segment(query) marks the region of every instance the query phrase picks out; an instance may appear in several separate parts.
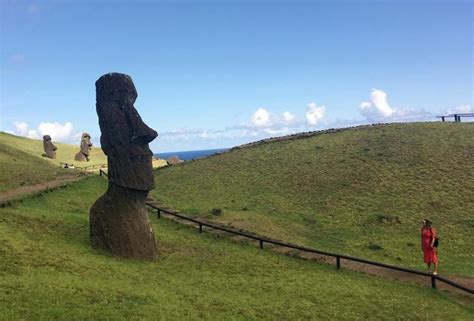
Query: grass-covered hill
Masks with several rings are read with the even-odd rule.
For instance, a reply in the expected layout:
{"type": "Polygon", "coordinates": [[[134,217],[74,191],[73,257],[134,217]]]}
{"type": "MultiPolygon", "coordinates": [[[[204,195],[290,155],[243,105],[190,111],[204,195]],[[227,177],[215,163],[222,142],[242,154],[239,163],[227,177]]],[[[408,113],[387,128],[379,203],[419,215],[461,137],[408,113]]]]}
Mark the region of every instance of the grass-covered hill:
{"type": "Polygon", "coordinates": [[[42,140],[33,139],[17,136],[2,132],[0,132],[0,144],[4,146],[8,146],[12,148],[15,148],[32,156],[46,160],[51,163],[54,164],[64,163],[73,164],[77,166],[87,166],[103,164],[107,163],[106,155],[105,155],[100,147],[93,146],[90,155],[90,162],[78,162],[74,160],[74,156],[80,149],[79,139],[77,145],[59,143],[54,141],[54,136],[53,139],[53,144],[58,148],[56,152],[56,159],[51,159],[40,156],[44,153],[42,140]]]}
{"type": "MultiPolygon", "coordinates": [[[[17,187],[26,186],[53,180],[54,179],[60,177],[77,175],[77,171],[62,169],[64,163],[73,164],[77,167],[84,167],[107,164],[107,158],[100,147],[93,146],[90,155],[90,162],[78,162],[74,160],[75,154],[80,150],[79,143],[75,145],[53,142],[58,149],[56,152],[56,160],[41,156],[44,152],[43,147],[43,141],[17,136],[2,132],[0,132],[0,192],[17,187]]],[[[153,159],[153,167],[167,166],[166,160],[153,159]]]]}
{"type": "Polygon", "coordinates": [[[233,150],[223,154],[155,171],[157,188],[151,194],[169,207],[191,214],[289,242],[414,268],[424,269],[419,241],[420,221],[424,218],[431,218],[440,236],[440,274],[456,274],[474,277],[474,253],[471,248],[474,243],[474,123],[413,123],[359,127],[336,132],[321,133],[305,138],[267,142],[233,150]],[[214,217],[210,214],[212,208],[223,208],[223,215],[214,217]]]}
{"type": "Polygon", "coordinates": [[[93,176],[59,190],[14,202],[10,207],[0,208],[0,320],[185,320],[189,319],[232,320],[428,320],[472,320],[474,313],[472,299],[466,295],[432,290],[428,287],[408,284],[345,270],[337,271],[334,266],[291,258],[206,233],[198,234],[195,229],[163,219],[151,218],[160,254],[152,263],[116,259],[104,253],[92,250],[89,243],[88,212],[95,199],[105,191],[107,183],[103,177],[93,176]]]}
{"type": "Polygon", "coordinates": [[[40,155],[36,156],[22,147],[17,146],[17,142],[37,144],[34,140],[29,140],[6,134],[0,132],[0,192],[2,192],[16,188],[45,182],[53,180],[59,177],[64,177],[78,175],[74,171],[62,169],[59,165],[45,159],[40,155]]]}

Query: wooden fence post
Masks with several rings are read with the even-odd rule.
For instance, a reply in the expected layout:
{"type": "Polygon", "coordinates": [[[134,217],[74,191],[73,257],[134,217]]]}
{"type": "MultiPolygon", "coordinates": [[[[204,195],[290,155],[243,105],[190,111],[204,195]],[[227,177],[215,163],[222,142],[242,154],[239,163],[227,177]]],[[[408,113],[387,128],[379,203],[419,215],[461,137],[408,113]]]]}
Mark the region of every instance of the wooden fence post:
{"type": "Polygon", "coordinates": [[[160,218],[161,216],[161,210],[159,209],[157,209],[157,217],[160,218]]]}
{"type": "Polygon", "coordinates": [[[337,255],[336,260],[337,269],[340,269],[340,257],[338,256],[337,255]]]}
{"type": "Polygon", "coordinates": [[[431,278],[431,283],[432,289],[436,289],[436,276],[432,275],[431,278]]]}
{"type": "Polygon", "coordinates": [[[263,240],[260,239],[259,241],[260,249],[263,249],[263,240]]]}
{"type": "Polygon", "coordinates": [[[202,233],[202,225],[203,224],[199,223],[199,233],[202,233]]]}

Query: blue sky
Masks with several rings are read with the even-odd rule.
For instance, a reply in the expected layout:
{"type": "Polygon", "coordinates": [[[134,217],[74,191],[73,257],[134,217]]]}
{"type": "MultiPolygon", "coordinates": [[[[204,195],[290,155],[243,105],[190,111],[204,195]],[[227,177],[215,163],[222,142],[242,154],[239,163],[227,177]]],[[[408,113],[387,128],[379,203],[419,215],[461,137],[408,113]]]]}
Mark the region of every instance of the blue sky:
{"type": "Polygon", "coordinates": [[[113,0],[91,1],[19,1],[1,1],[1,130],[32,137],[50,134],[54,140],[77,143],[81,132],[89,132],[97,144],[100,134],[95,107],[95,82],[102,74],[113,71],[127,73],[133,78],[138,92],[136,107],[145,121],[161,135],[150,146],[157,152],[229,147],[267,137],[303,131],[378,122],[435,120],[434,115],[454,111],[473,112],[473,1],[123,1],[113,0]]]}

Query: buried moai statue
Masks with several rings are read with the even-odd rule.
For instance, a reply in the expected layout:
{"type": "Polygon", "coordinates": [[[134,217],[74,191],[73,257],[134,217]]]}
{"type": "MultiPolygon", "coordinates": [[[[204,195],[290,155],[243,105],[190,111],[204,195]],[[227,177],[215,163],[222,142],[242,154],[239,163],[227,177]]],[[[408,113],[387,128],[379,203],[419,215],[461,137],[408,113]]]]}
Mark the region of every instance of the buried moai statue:
{"type": "Polygon", "coordinates": [[[43,138],[43,142],[44,152],[45,152],[42,156],[54,159],[56,158],[56,153],[57,147],[53,144],[51,140],[52,140],[50,135],[44,135],[43,138]]]}
{"type": "Polygon", "coordinates": [[[79,152],[75,154],[75,160],[81,162],[85,161],[89,161],[90,149],[91,151],[92,143],[90,142],[91,136],[87,133],[83,133],[82,135],[80,147],[80,151],[79,152]]]}
{"type": "Polygon", "coordinates": [[[136,89],[130,76],[118,73],[108,73],[99,78],[96,83],[96,106],[101,132],[101,146],[108,158],[108,188],[104,195],[97,199],[90,211],[90,235],[92,246],[110,251],[114,255],[127,258],[146,259],[152,259],[156,253],[155,239],[147,213],[145,201],[150,190],[154,188],[154,178],[152,168],[152,153],[147,144],[158,136],[157,132],[146,125],[142,120],[134,106],[137,95],[136,89]]]}

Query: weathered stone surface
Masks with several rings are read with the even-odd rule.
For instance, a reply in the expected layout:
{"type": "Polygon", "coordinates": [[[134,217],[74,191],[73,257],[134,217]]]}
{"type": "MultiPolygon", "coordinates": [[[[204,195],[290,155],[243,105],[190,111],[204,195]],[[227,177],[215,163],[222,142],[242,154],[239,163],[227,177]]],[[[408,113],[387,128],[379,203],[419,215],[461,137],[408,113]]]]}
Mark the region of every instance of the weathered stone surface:
{"type": "Polygon", "coordinates": [[[96,201],[90,211],[90,234],[92,246],[110,251],[114,255],[128,258],[149,259],[153,258],[156,252],[156,248],[154,236],[147,214],[145,202],[149,191],[154,188],[154,178],[152,170],[152,153],[147,144],[159,135],[144,123],[133,105],[138,95],[132,80],[128,75],[116,73],[109,73],[101,77],[96,83],[96,106],[101,132],[101,146],[108,158],[109,187],[105,194],[96,201]]]}
{"type": "Polygon", "coordinates": [[[183,162],[183,160],[180,160],[178,156],[172,156],[167,159],[167,163],[170,165],[175,165],[179,164],[183,162]]]}
{"type": "Polygon", "coordinates": [[[57,147],[52,143],[50,135],[44,135],[43,138],[43,143],[44,151],[45,153],[41,156],[48,157],[54,159],[56,158],[56,153],[57,147]]]}
{"type": "Polygon", "coordinates": [[[88,133],[83,133],[82,135],[80,147],[80,151],[75,155],[75,160],[81,162],[85,161],[89,161],[89,157],[92,146],[93,145],[90,141],[91,137],[88,133]]]}

